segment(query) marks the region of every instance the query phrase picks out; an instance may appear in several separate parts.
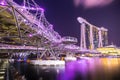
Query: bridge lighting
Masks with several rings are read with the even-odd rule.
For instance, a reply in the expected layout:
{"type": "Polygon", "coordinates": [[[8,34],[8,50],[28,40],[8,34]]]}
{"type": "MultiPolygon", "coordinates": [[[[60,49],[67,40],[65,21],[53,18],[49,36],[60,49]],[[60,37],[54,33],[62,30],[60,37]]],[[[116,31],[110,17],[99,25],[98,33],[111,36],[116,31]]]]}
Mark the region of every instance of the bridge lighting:
{"type": "Polygon", "coordinates": [[[4,2],[0,2],[1,5],[5,5],[5,3],[4,2]]]}
{"type": "Polygon", "coordinates": [[[30,34],[27,36],[32,37],[39,34],[40,33],[36,33],[34,34],[30,34]]]}
{"type": "Polygon", "coordinates": [[[26,22],[26,19],[22,20],[25,22],[26,22]]]}
{"type": "Polygon", "coordinates": [[[44,11],[44,9],[42,8],[37,8],[40,9],[43,13],[44,11]]]}
{"type": "Polygon", "coordinates": [[[31,9],[34,10],[33,6],[31,9]]]}
{"type": "Polygon", "coordinates": [[[30,34],[29,33],[29,37],[32,37],[34,35],[30,34]]]}
{"type": "Polygon", "coordinates": [[[25,5],[24,7],[23,5],[23,9],[26,9],[25,5]]]}

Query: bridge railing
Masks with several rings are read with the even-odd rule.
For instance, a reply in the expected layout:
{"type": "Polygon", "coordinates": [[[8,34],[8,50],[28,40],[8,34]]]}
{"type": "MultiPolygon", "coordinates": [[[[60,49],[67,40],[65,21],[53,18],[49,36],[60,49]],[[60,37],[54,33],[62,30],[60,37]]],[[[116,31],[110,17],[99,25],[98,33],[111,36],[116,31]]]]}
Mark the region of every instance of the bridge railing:
{"type": "Polygon", "coordinates": [[[68,36],[66,36],[62,38],[62,41],[69,41],[77,43],[78,42],[77,38],[68,36]]]}

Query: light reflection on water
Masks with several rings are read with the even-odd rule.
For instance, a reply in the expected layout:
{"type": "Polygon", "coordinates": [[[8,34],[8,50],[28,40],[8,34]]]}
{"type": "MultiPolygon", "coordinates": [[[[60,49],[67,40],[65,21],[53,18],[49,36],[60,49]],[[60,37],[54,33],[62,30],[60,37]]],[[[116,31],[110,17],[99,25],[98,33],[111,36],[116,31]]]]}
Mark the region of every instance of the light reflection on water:
{"type": "MultiPolygon", "coordinates": [[[[120,58],[91,58],[89,59],[85,59],[77,61],[69,62],[66,63],[65,68],[63,67],[64,68],[58,67],[48,67],[36,66],[32,66],[28,64],[21,64],[21,65],[20,67],[20,63],[18,68],[18,66],[16,68],[20,71],[23,76],[24,74],[27,79],[28,80],[120,80],[120,58]]],[[[18,63],[16,64],[15,65],[15,66],[18,65],[18,63]]]]}
{"type": "Polygon", "coordinates": [[[97,58],[93,58],[95,59],[90,59],[77,61],[68,63],[67,62],[65,70],[66,74],[66,79],[64,80],[120,80],[120,76],[119,78],[120,72],[120,58],[99,58],[101,59],[97,58]]]}

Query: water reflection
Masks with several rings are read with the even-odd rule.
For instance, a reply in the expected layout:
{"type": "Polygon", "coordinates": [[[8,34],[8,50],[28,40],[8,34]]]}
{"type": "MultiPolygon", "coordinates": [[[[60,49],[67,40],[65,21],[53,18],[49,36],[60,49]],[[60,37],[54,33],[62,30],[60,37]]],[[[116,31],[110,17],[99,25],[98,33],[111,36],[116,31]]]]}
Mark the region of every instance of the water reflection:
{"type": "MultiPolygon", "coordinates": [[[[66,72],[65,80],[120,80],[120,76],[119,78],[120,72],[120,58],[104,58],[98,59],[100,58],[96,58],[92,59],[88,59],[77,61],[71,62],[66,64],[65,72],[66,72]]],[[[64,79],[59,79],[62,80],[64,79]]]]}
{"type": "Polygon", "coordinates": [[[60,66],[59,67],[53,66],[52,67],[48,66],[35,66],[25,63],[17,63],[13,65],[18,69],[18,71],[22,74],[20,75],[25,75],[26,79],[29,80],[120,80],[120,58],[92,58],[88,59],[84,59],[77,61],[70,62],[66,62],[65,68],[60,66]]]}

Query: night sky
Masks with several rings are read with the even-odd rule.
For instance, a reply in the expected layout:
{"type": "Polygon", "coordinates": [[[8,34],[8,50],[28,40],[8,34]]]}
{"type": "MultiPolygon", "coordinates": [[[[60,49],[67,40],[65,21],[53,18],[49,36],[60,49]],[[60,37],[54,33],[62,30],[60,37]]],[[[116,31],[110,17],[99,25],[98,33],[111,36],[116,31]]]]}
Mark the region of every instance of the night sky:
{"type": "Polygon", "coordinates": [[[109,36],[108,34],[109,40],[109,44],[113,43],[114,44],[120,46],[120,15],[120,0],[115,0],[110,4],[106,6],[102,7],[98,7],[88,8],[87,9],[85,8],[81,5],[77,7],[74,5],[73,0],[36,0],[36,1],[41,7],[45,9],[45,15],[47,19],[50,23],[54,25],[54,29],[62,36],[70,36],[77,37],[79,41],[80,39],[80,25],[77,20],[77,16],[78,18],[79,16],[84,18],[89,22],[94,25],[101,27],[103,26],[109,30],[109,36]]]}

